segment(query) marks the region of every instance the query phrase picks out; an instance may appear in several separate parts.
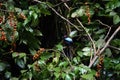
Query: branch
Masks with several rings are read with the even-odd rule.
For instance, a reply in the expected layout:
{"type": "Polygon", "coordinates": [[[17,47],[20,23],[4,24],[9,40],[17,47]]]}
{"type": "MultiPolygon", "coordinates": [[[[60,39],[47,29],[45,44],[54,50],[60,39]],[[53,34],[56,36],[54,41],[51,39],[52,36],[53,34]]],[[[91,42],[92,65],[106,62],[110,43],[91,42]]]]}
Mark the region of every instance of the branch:
{"type": "MultiPolygon", "coordinates": [[[[105,45],[100,51],[98,54],[99,55],[101,55],[108,46],[110,42],[114,37],[120,30],[120,26],[119,26],[112,35],[108,40],[105,45]]],[[[93,67],[92,66],[98,57],[97,55],[95,56],[94,57],[91,62],[90,61],[89,67],[93,67]]]]}
{"type": "Polygon", "coordinates": [[[120,51],[120,48],[115,47],[110,45],[107,46],[114,49],[115,49],[119,51],[120,51]]]}
{"type": "MultiPolygon", "coordinates": [[[[54,8],[47,4],[46,4],[54,13],[55,11],[55,14],[59,16],[61,18],[67,22],[79,31],[82,31],[78,28],[79,27],[75,25],[67,19],[57,12],[54,8]]],[[[33,1],[40,3],[44,3],[43,2],[36,0],[33,1]]]]}
{"type": "MultiPolygon", "coordinates": [[[[111,26],[110,26],[106,24],[105,24],[99,20],[95,20],[97,21],[102,25],[108,27],[106,28],[110,28],[109,29],[104,39],[104,42],[106,40],[111,30],[111,26]]],[[[94,55],[97,55],[99,53],[100,49],[99,47],[94,55]]]]}
{"type": "Polygon", "coordinates": [[[99,20],[95,20],[97,21],[102,25],[108,27],[109,29],[105,38],[103,39],[106,40],[111,30],[111,26],[110,26],[106,24],[105,24],[99,20]]]}
{"type": "Polygon", "coordinates": [[[86,29],[83,25],[79,20],[79,19],[76,18],[76,19],[80,25],[84,30],[88,36],[92,43],[94,51],[95,54],[96,52],[96,47],[94,42],[92,38],[86,29]]]}

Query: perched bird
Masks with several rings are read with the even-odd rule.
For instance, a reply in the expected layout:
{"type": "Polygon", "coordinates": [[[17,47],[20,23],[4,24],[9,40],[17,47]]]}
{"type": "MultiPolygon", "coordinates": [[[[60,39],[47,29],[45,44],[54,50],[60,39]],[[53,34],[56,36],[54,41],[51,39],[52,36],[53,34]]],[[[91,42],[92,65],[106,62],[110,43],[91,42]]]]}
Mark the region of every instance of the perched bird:
{"type": "Polygon", "coordinates": [[[64,41],[66,48],[64,50],[67,57],[72,60],[73,56],[73,51],[71,50],[73,50],[72,46],[73,42],[72,38],[69,37],[65,35],[64,37],[64,41]]]}
{"type": "Polygon", "coordinates": [[[69,46],[73,44],[73,42],[72,38],[65,36],[64,37],[64,41],[65,45],[69,46]]]}

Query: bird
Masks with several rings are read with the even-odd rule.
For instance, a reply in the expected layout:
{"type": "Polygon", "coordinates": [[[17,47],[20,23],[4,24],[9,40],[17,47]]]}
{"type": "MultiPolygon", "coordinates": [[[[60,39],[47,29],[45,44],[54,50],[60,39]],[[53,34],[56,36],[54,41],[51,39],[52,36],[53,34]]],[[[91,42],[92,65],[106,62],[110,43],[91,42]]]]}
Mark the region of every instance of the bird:
{"type": "Polygon", "coordinates": [[[73,51],[72,44],[73,46],[73,41],[71,37],[65,35],[64,38],[64,43],[66,47],[64,50],[67,57],[68,57],[71,61],[73,57],[73,53],[72,49],[73,51]]]}
{"type": "Polygon", "coordinates": [[[69,46],[73,44],[73,42],[72,38],[69,37],[65,35],[64,38],[64,42],[66,46],[69,46]]]}

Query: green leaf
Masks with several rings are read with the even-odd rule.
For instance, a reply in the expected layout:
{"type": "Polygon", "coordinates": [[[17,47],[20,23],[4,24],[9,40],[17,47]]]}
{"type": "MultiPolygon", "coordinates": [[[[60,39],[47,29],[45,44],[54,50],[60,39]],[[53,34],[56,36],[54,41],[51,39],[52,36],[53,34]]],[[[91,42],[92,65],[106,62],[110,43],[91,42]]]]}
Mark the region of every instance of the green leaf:
{"type": "Polygon", "coordinates": [[[25,26],[31,21],[31,17],[27,17],[29,18],[25,19],[23,25],[25,26]]]}
{"type": "Polygon", "coordinates": [[[105,31],[105,29],[101,29],[99,30],[94,34],[103,34],[105,31]]]}
{"type": "Polygon", "coordinates": [[[0,72],[5,70],[6,66],[6,64],[2,62],[0,62],[0,72]]]}
{"type": "Polygon", "coordinates": [[[109,58],[112,54],[112,53],[110,49],[108,47],[105,51],[105,56],[106,54],[109,58]]]}
{"type": "Polygon", "coordinates": [[[5,78],[8,79],[11,77],[11,72],[7,72],[9,71],[5,72],[5,78]]]}
{"type": "Polygon", "coordinates": [[[12,77],[12,78],[9,79],[11,80],[18,80],[20,79],[16,77],[12,77]]]}
{"type": "Polygon", "coordinates": [[[45,53],[41,54],[40,58],[42,59],[40,60],[47,60],[55,55],[52,55],[54,54],[47,52],[43,52],[45,53]]]}
{"type": "Polygon", "coordinates": [[[55,67],[53,70],[58,73],[62,70],[61,69],[60,67],[55,67]]]}
{"type": "Polygon", "coordinates": [[[33,16],[35,20],[38,18],[38,14],[34,13],[33,12],[33,16]]]}
{"type": "Polygon", "coordinates": [[[83,57],[83,52],[81,51],[77,51],[78,56],[83,57]]]}
{"type": "Polygon", "coordinates": [[[97,43],[95,43],[98,48],[100,48],[104,46],[105,44],[105,43],[104,39],[101,39],[101,38],[97,41],[95,42],[97,43]]]}
{"type": "Polygon", "coordinates": [[[83,51],[90,51],[90,48],[88,47],[86,47],[81,50],[83,51]]]}
{"type": "Polygon", "coordinates": [[[55,77],[58,78],[60,77],[60,73],[56,72],[54,72],[55,77]]]}
{"type": "Polygon", "coordinates": [[[66,73],[65,80],[72,80],[70,76],[67,74],[66,73]]]}
{"type": "Polygon", "coordinates": [[[81,77],[88,80],[94,80],[94,78],[93,74],[83,74],[81,77]]]}
{"type": "Polygon", "coordinates": [[[45,61],[41,60],[39,60],[38,63],[40,66],[45,66],[46,65],[45,61]]]}
{"type": "Polygon", "coordinates": [[[32,33],[33,31],[34,30],[30,27],[25,27],[26,31],[28,31],[32,33]]]}
{"type": "Polygon", "coordinates": [[[23,11],[19,8],[15,8],[15,11],[21,13],[23,11]]]}
{"type": "Polygon", "coordinates": [[[78,64],[79,63],[76,57],[74,58],[73,59],[74,63],[78,64]]]}
{"type": "Polygon", "coordinates": [[[19,56],[19,53],[17,52],[13,52],[12,55],[13,59],[14,58],[19,56]]]}
{"type": "Polygon", "coordinates": [[[21,58],[26,57],[26,53],[19,53],[19,58],[21,58]]]}
{"type": "Polygon", "coordinates": [[[31,17],[33,15],[34,11],[30,11],[29,14],[31,17]]]}
{"type": "Polygon", "coordinates": [[[60,58],[57,57],[53,58],[53,62],[58,63],[59,59],[60,58]]]}
{"type": "Polygon", "coordinates": [[[90,56],[92,53],[92,49],[88,47],[86,47],[82,49],[83,53],[83,55],[88,56],[90,56]]]}
{"type": "Polygon", "coordinates": [[[21,68],[25,68],[25,62],[21,59],[16,59],[16,61],[17,65],[21,68]]]}
{"type": "Polygon", "coordinates": [[[33,31],[35,36],[43,36],[43,35],[39,30],[35,30],[33,31]]]}
{"type": "Polygon", "coordinates": [[[120,71],[120,63],[118,63],[115,67],[116,70],[119,71],[120,71]]]}
{"type": "Polygon", "coordinates": [[[64,62],[60,62],[59,67],[66,67],[68,64],[68,62],[62,61],[64,62]]]}
{"type": "Polygon", "coordinates": [[[116,16],[113,16],[113,22],[114,24],[118,24],[120,21],[120,17],[118,15],[114,15],[116,16]]]}
{"type": "Polygon", "coordinates": [[[80,7],[80,8],[76,10],[76,11],[71,14],[72,19],[73,18],[83,16],[85,13],[85,9],[82,7],[80,7]]]}
{"type": "Polygon", "coordinates": [[[59,45],[56,45],[57,50],[62,51],[63,50],[63,46],[61,44],[57,44],[59,45]]]}
{"type": "Polygon", "coordinates": [[[111,16],[115,16],[117,13],[113,11],[112,11],[108,14],[111,16]]]}
{"type": "Polygon", "coordinates": [[[70,32],[69,36],[71,37],[75,37],[77,35],[77,31],[76,30],[71,32],[70,32]]]}

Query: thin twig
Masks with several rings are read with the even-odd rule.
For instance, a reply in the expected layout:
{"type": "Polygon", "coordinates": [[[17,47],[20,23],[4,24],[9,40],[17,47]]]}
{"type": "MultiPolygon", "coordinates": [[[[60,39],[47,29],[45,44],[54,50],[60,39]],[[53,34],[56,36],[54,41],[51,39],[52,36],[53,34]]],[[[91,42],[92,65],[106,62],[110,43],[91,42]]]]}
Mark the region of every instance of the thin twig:
{"type": "MultiPolygon", "coordinates": [[[[88,36],[92,43],[94,51],[94,53],[96,53],[96,49],[95,44],[92,38],[86,29],[78,18],[76,18],[76,19],[79,24],[84,30],[88,36]]],[[[64,4],[69,11],[70,9],[70,8],[65,2],[64,4]]]]}
{"type": "Polygon", "coordinates": [[[69,63],[72,69],[72,65],[69,58],[67,57],[63,49],[62,52],[64,56],[67,60],[69,63]]]}
{"type": "Polygon", "coordinates": [[[110,26],[106,24],[105,24],[99,20],[95,20],[97,21],[102,25],[108,27],[106,28],[110,28],[109,29],[104,39],[105,40],[106,40],[111,30],[111,26],[110,26]]]}
{"type": "MultiPolygon", "coordinates": [[[[99,55],[101,55],[108,46],[110,42],[114,37],[120,30],[120,25],[114,32],[110,38],[108,40],[105,45],[100,51],[98,54],[99,55]]],[[[98,57],[97,55],[95,56],[94,57],[91,62],[90,61],[89,67],[93,67],[92,66],[98,57]]]]}
{"type": "Polygon", "coordinates": [[[1,9],[0,10],[0,11],[9,12],[15,12],[13,11],[1,9]]]}
{"type": "Polygon", "coordinates": [[[90,55],[90,62],[91,62],[93,58],[92,50],[92,46],[91,44],[90,55]]]}
{"type": "Polygon", "coordinates": [[[116,50],[120,51],[120,48],[118,48],[114,46],[109,45],[107,46],[116,50]]]}
{"type": "MultiPolygon", "coordinates": [[[[95,20],[97,21],[102,25],[108,27],[106,28],[110,28],[109,29],[104,39],[104,41],[107,39],[111,30],[111,26],[108,25],[99,20],[95,20]]],[[[96,54],[95,55],[99,53],[100,49],[101,48],[98,48],[96,54]]]]}
{"type": "Polygon", "coordinates": [[[80,25],[84,30],[88,36],[92,43],[94,51],[95,54],[96,52],[96,47],[94,42],[92,38],[86,29],[83,25],[79,20],[79,19],[76,18],[76,19],[80,25]]]}
{"type": "MultiPolygon", "coordinates": [[[[67,22],[79,31],[82,31],[77,27],[79,26],[77,26],[64,17],[60,14],[52,7],[50,5],[46,4],[54,13],[55,11],[56,16],[57,15],[61,18],[67,22]]],[[[44,3],[43,2],[36,0],[33,1],[40,3],[44,3]]]]}

